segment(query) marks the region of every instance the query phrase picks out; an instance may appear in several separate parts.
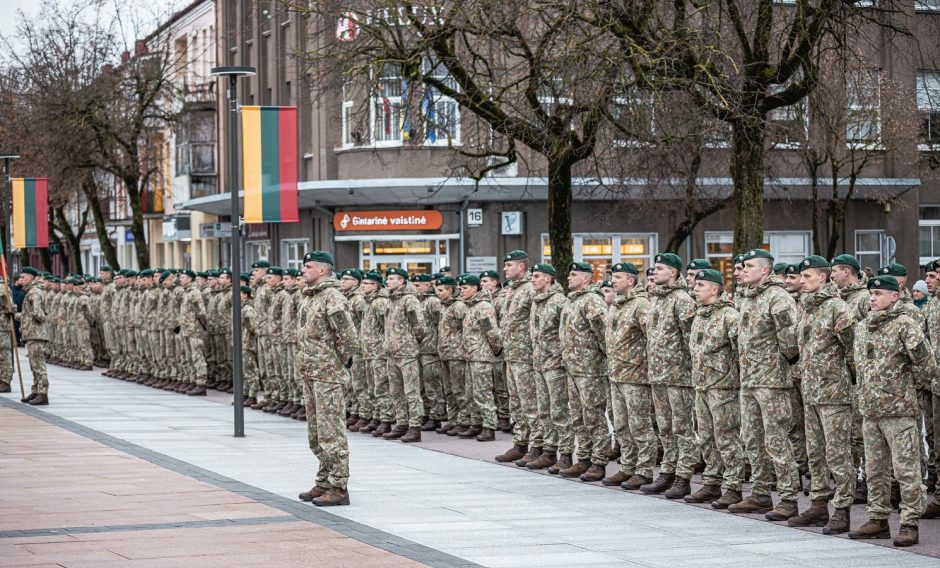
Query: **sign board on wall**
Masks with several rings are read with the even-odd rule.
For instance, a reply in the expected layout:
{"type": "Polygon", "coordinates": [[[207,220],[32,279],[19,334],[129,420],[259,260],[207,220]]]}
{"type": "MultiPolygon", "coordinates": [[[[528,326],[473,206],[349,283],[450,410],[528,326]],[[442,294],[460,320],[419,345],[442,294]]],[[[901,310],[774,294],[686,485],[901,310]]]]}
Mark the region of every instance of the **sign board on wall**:
{"type": "Polygon", "coordinates": [[[498,270],[497,257],[493,256],[483,256],[479,257],[466,257],[466,271],[474,274],[489,270],[498,270]]]}
{"type": "Polygon", "coordinates": [[[478,227],[482,226],[483,222],[483,210],[478,208],[474,209],[467,209],[467,227],[478,227]]]}
{"type": "Polygon", "coordinates": [[[394,211],[345,211],[337,212],[333,217],[333,227],[338,232],[361,231],[396,231],[437,230],[443,225],[443,219],[441,213],[434,210],[396,210],[394,211]]]}
{"type": "Polygon", "coordinates": [[[510,211],[501,213],[501,235],[523,235],[523,217],[521,211],[510,211]]]}
{"type": "Polygon", "coordinates": [[[231,223],[225,222],[223,223],[204,223],[199,225],[200,238],[231,238],[231,223]]]}

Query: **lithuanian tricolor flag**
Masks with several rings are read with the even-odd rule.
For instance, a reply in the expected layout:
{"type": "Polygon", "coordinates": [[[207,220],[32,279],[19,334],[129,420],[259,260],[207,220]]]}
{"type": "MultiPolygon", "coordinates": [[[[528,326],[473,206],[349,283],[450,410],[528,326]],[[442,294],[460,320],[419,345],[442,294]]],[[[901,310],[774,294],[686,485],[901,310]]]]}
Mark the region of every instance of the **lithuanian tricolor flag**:
{"type": "Polygon", "coordinates": [[[241,108],[242,118],[243,167],[244,175],[244,223],[277,223],[298,221],[297,148],[297,107],[278,107],[244,106],[241,108]]]}
{"type": "Polygon", "coordinates": [[[43,178],[12,178],[13,216],[12,222],[13,230],[13,246],[19,248],[28,248],[35,247],[44,248],[49,246],[48,221],[47,179],[43,178]]]}

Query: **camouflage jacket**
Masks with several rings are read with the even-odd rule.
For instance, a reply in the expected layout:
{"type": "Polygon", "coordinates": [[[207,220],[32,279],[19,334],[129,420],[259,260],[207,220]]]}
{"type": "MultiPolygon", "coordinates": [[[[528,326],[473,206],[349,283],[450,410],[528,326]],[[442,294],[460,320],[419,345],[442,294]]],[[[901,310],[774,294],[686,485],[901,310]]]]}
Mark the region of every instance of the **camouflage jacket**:
{"type": "Polygon", "coordinates": [[[739,287],[736,299],[738,311],[741,316],[738,339],[738,349],[740,365],[741,387],[780,388],[792,388],[789,360],[794,360],[798,355],[796,328],[797,320],[797,310],[794,301],[784,289],[781,280],[775,276],[771,276],[756,287],[739,287]]]}
{"type": "Polygon", "coordinates": [[[927,336],[934,350],[935,357],[938,355],[940,348],[940,296],[936,295],[930,297],[924,309],[924,313],[926,324],[927,336]]]}
{"type": "Polygon", "coordinates": [[[647,325],[650,306],[649,296],[641,286],[637,286],[625,294],[618,294],[608,309],[605,338],[607,348],[609,380],[613,383],[621,383],[649,385],[647,350],[647,325]]]}
{"type": "Polygon", "coordinates": [[[221,298],[218,303],[217,309],[218,311],[218,316],[220,320],[219,331],[221,335],[231,336],[233,332],[232,320],[233,312],[232,287],[229,285],[222,289],[221,298]]]}
{"type": "Polygon", "coordinates": [[[159,314],[159,306],[160,292],[155,285],[151,284],[144,290],[141,306],[141,312],[140,317],[143,323],[143,329],[154,331],[160,331],[162,327],[159,314]]]}
{"type": "Polygon", "coordinates": [[[359,327],[360,328],[366,307],[363,291],[357,286],[351,290],[344,293],[350,306],[352,316],[358,331],[359,327]]]}
{"type": "Polygon", "coordinates": [[[296,286],[291,288],[284,288],[283,292],[286,292],[286,299],[283,300],[281,316],[282,322],[280,333],[281,340],[285,343],[296,344],[298,339],[299,323],[299,305],[302,294],[298,294],[298,289],[296,286]]]}
{"type": "Polygon", "coordinates": [[[491,300],[491,293],[485,290],[481,290],[469,300],[464,301],[467,307],[462,326],[462,342],[465,360],[477,362],[496,362],[498,353],[502,350],[503,346],[495,308],[491,300]]]}
{"type": "Polygon", "coordinates": [[[385,347],[388,357],[405,359],[418,357],[419,352],[419,344],[426,334],[426,324],[423,310],[412,283],[406,283],[401,288],[389,293],[389,304],[385,324],[385,347]]]}
{"type": "Polygon", "coordinates": [[[275,291],[269,286],[262,282],[257,287],[252,297],[253,304],[255,309],[256,315],[255,323],[256,327],[256,332],[258,337],[267,337],[270,333],[270,313],[275,291]]]}
{"type": "Polygon", "coordinates": [[[531,281],[531,275],[527,270],[522,278],[508,283],[506,287],[506,298],[504,306],[499,315],[499,325],[504,347],[503,359],[508,362],[519,362],[532,363],[533,355],[532,339],[530,335],[530,314],[532,301],[536,293],[531,281]]]}
{"type": "Polygon", "coordinates": [[[569,376],[578,376],[607,375],[605,338],[607,306],[600,292],[589,287],[583,290],[568,293],[569,302],[563,306],[559,323],[559,335],[563,358],[569,376]]]}
{"type": "Polygon", "coordinates": [[[318,284],[306,287],[302,292],[303,298],[300,307],[304,327],[298,341],[298,376],[315,381],[347,385],[349,381],[349,372],[345,365],[359,350],[359,343],[348,303],[339,289],[339,285],[335,277],[330,276],[318,284]]]}
{"type": "Polygon", "coordinates": [[[267,315],[267,321],[268,327],[267,334],[271,337],[274,342],[279,343],[283,341],[282,334],[284,328],[283,323],[283,314],[286,302],[291,300],[282,284],[277,284],[273,286],[269,286],[272,296],[267,315]]]}
{"type": "Polygon", "coordinates": [[[450,299],[443,303],[438,328],[438,335],[439,357],[443,360],[464,360],[464,354],[462,334],[463,334],[463,321],[467,311],[467,304],[454,294],[450,299]]]}
{"type": "Polygon", "coordinates": [[[104,285],[100,294],[99,305],[100,316],[102,323],[110,323],[114,320],[112,319],[114,305],[118,291],[116,285],[112,282],[104,285]]]}
{"type": "Polygon", "coordinates": [[[385,321],[388,308],[388,294],[386,289],[381,288],[376,292],[363,296],[366,307],[361,323],[359,332],[362,354],[365,359],[373,359],[382,360],[386,358],[386,353],[384,345],[385,339],[385,321]]]}
{"type": "Polygon", "coordinates": [[[801,315],[798,327],[799,348],[803,399],[808,404],[852,404],[851,377],[855,370],[853,352],[855,318],[852,308],[842,299],[836,286],[828,282],[820,291],[803,295],[801,299],[801,315]]]}
{"type": "Polygon", "coordinates": [[[442,306],[440,301],[433,291],[419,295],[420,302],[424,311],[424,315],[426,319],[427,333],[420,343],[419,350],[420,355],[427,356],[439,357],[438,344],[438,333],[439,323],[441,318],[442,306]]]}
{"type": "Polygon", "coordinates": [[[901,416],[915,417],[919,414],[918,391],[921,387],[921,382],[935,376],[936,362],[922,329],[896,304],[892,309],[878,312],[870,312],[866,319],[855,325],[854,354],[856,363],[858,387],[857,392],[859,412],[866,418],[901,416]]]}
{"type": "Polygon", "coordinates": [[[179,314],[180,334],[185,337],[204,337],[205,333],[206,311],[202,294],[195,285],[191,284],[185,287],[181,287],[183,294],[179,314]]]}
{"type": "Polygon", "coordinates": [[[691,378],[693,387],[697,390],[724,389],[738,389],[740,385],[737,346],[739,323],[739,313],[723,295],[716,303],[709,305],[701,305],[697,307],[690,333],[691,378]]]}
{"type": "Polygon", "coordinates": [[[689,336],[696,308],[694,302],[688,293],[685,281],[681,279],[670,285],[655,286],[650,304],[647,326],[649,384],[691,387],[691,361],[689,353],[689,336]]]}
{"type": "Polygon", "coordinates": [[[46,326],[45,295],[41,285],[34,281],[26,286],[26,291],[19,316],[19,320],[21,324],[21,336],[26,341],[48,341],[48,336],[46,326]]]}
{"type": "Polygon", "coordinates": [[[154,314],[157,328],[161,331],[165,332],[175,327],[175,314],[171,312],[170,298],[170,290],[164,287],[163,283],[155,286],[156,306],[154,314]]]}
{"type": "Polygon", "coordinates": [[[547,292],[537,292],[532,301],[529,324],[533,350],[533,368],[541,372],[565,368],[559,335],[559,326],[562,309],[569,302],[560,284],[554,282],[547,292]]]}
{"type": "Polygon", "coordinates": [[[257,338],[255,332],[255,325],[254,321],[256,312],[250,298],[241,305],[241,324],[242,346],[245,351],[253,353],[257,351],[257,338]]]}
{"type": "Polygon", "coordinates": [[[222,298],[223,290],[219,288],[212,289],[207,303],[208,333],[210,334],[217,335],[222,333],[222,316],[219,309],[222,298]]]}
{"type": "Polygon", "coordinates": [[[855,317],[856,321],[860,321],[866,317],[870,310],[870,295],[865,281],[860,281],[839,290],[842,298],[854,312],[853,316],[855,317]]]}
{"type": "Polygon", "coordinates": [[[924,311],[913,303],[913,298],[911,292],[906,288],[902,288],[899,297],[898,303],[902,311],[913,319],[921,328],[927,334],[927,325],[924,311]]]}

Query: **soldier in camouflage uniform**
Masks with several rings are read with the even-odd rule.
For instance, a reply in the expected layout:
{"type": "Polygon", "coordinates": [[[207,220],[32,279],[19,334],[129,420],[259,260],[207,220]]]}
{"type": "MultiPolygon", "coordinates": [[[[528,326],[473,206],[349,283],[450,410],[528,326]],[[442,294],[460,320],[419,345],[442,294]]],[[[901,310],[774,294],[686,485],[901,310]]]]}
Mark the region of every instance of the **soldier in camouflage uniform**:
{"type": "MultiPolygon", "coordinates": [[[[925,439],[928,453],[925,457],[925,469],[927,473],[927,483],[928,491],[934,490],[937,482],[938,454],[937,438],[934,432],[940,432],[940,401],[928,390],[922,390],[920,405],[925,418],[925,439]]],[[[924,308],[924,313],[928,338],[936,356],[940,343],[940,296],[940,260],[935,260],[930,262],[924,267],[926,272],[925,281],[928,288],[928,300],[924,308]]],[[[940,508],[933,512],[932,502],[924,516],[931,514],[940,515],[940,508]]]]}
{"type": "Polygon", "coordinates": [[[242,363],[242,368],[244,380],[243,387],[243,404],[247,407],[256,402],[256,394],[260,387],[257,365],[257,345],[254,322],[255,313],[251,298],[252,289],[246,280],[240,284],[241,302],[242,363]]]}
{"type": "MultiPolygon", "coordinates": [[[[350,391],[347,400],[349,417],[345,420],[350,431],[355,431],[372,421],[367,417],[371,412],[370,408],[360,409],[360,402],[365,398],[364,394],[367,388],[365,374],[361,354],[354,355],[351,373],[350,391]]],[[[361,271],[355,268],[351,268],[342,271],[340,278],[340,289],[350,306],[354,323],[358,333],[366,306],[360,286],[364,275],[361,271]]]]}
{"type": "Polygon", "coordinates": [[[207,275],[207,296],[204,297],[207,317],[206,354],[208,379],[207,380],[207,388],[213,388],[221,378],[221,359],[219,335],[221,331],[221,317],[218,312],[218,307],[221,296],[217,270],[208,270],[207,275]]]}
{"type": "Polygon", "coordinates": [[[474,402],[471,412],[469,429],[458,432],[457,436],[461,438],[474,438],[480,442],[495,441],[495,431],[497,424],[497,415],[493,384],[495,367],[498,363],[497,354],[502,351],[503,345],[495,308],[492,303],[490,292],[482,289],[479,277],[472,275],[465,275],[458,280],[461,292],[461,298],[467,307],[461,327],[462,332],[461,336],[464,355],[464,359],[467,363],[466,373],[469,378],[470,390],[468,397],[472,397],[474,402]]]}
{"type": "Polygon", "coordinates": [[[421,366],[421,375],[422,395],[425,419],[421,426],[421,431],[431,431],[441,427],[442,423],[446,418],[445,407],[444,386],[442,382],[442,373],[438,347],[438,329],[442,308],[440,300],[436,296],[431,275],[421,274],[413,277],[414,285],[423,309],[428,331],[419,346],[419,362],[421,366]]]}
{"type": "Polygon", "coordinates": [[[795,303],[783,288],[781,281],[772,272],[773,256],[763,249],[754,249],[746,253],[735,304],[741,316],[738,341],[740,363],[742,440],[752,469],[752,495],[741,502],[730,506],[727,510],[737,513],[765,513],[768,520],[781,521],[798,515],[797,498],[799,473],[788,438],[792,412],[789,388],[793,387],[789,364],[798,360],[798,350],[796,332],[797,312],[795,303]],[[774,509],[770,494],[773,477],[771,466],[776,474],[780,502],[774,509]]]}
{"type": "MultiPolygon", "coordinates": [[[[788,436],[800,475],[801,485],[803,475],[809,472],[806,445],[804,406],[802,392],[801,365],[799,361],[790,366],[791,376],[793,383],[790,393],[792,414],[788,436]]],[[[800,275],[801,265],[793,265],[779,262],[775,267],[782,265],[781,277],[783,281],[785,290],[790,294],[797,306],[797,322],[801,319],[803,311],[800,302],[802,287],[802,280],[800,275]]]]}
{"type": "Polygon", "coordinates": [[[266,282],[267,269],[272,265],[266,260],[262,259],[253,263],[251,267],[251,277],[254,282],[253,304],[255,309],[255,320],[257,339],[257,353],[259,377],[266,400],[260,400],[251,407],[254,409],[262,409],[277,402],[271,395],[271,393],[277,394],[277,387],[276,380],[272,373],[273,367],[271,363],[272,353],[270,319],[271,304],[274,298],[274,292],[266,282]]]}
{"type": "Polygon", "coordinates": [[[578,443],[578,461],[570,467],[559,472],[563,477],[578,477],[583,481],[599,481],[604,478],[610,439],[604,413],[607,403],[609,386],[605,376],[607,371],[605,338],[607,306],[599,292],[591,285],[593,270],[589,264],[582,262],[574,262],[569,265],[569,303],[563,307],[559,325],[559,336],[568,377],[569,404],[572,416],[572,427],[578,443]]]}
{"type": "MultiPolygon", "coordinates": [[[[507,433],[513,433],[513,423],[518,423],[516,416],[519,412],[518,406],[514,406],[519,401],[510,398],[509,393],[506,364],[502,352],[497,356],[498,362],[495,368],[494,385],[494,395],[497,407],[497,429],[507,433]]],[[[490,292],[493,304],[499,320],[509,300],[511,290],[504,288],[500,279],[500,274],[494,270],[479,273],[482,289],[490,292]]]]}
{"type": "Polygon", "coordinates": [[[302,329],[299,344],[297,373],[303,382],[309,445],[319,462],[315,485],[307,492],[300,494],[300,498],[319,506],[348,505],[350,501],[347,486],[349,474],[349,453],[345,425],[345,395],[350,378],[348,369],[352,364],[352,356],[359,351],[358,339],[348,303],[342,293],[332,272],[333,256],[321,250],[305,254],[303,261],[303,275],[307,284],[302,293],[299,318],[302,329]]]}
{"type": "Polygon", "coordinates": [[[13,365],[11,339],[11,319],[16,312],[16,307],[12,299],[12,295],[5,279],[0,280],[0,334],[3,334],[4,339],[0,340],[6,345],[0,349],[0,393],[6,393],[12,390],[11,384],[13,375],[13,365]]]}
{"type": "Polygon", "coordinates": [[[91,329],[94,319],[93,307],[88,288],[83,280],[76,280],[75,300],[73,318],[74,316],[74,339],[76,343],[77,362],[76,369],[81,370],[93,370],[94,352],[91,343],[91,329]]]}
{"type": "Polygon", "coordinates": [[[360,401],[360,411],[365,408],[370,410],[370,422],[357,431],[379,437],[391,430],[395,419],[389,395],[389,384],[387,354],[384,344],[385,340],[385,323],[388,307],[388,295],[384,285],[384,279],[378,271],[371,271],[365,274],[361,286],[366,307],[363,313],[360,328],[360,345],[366,379],[367,390],[363,401],[360,401]]]}
{"type": "Polygon", "coordinates": [[[724,293],[724,278],[717,270],[701,269],[696,273],[693,294],[698,305],[690,333],[690,352],[698,435],[706,467],[702,473],[703,487],[683,499],[688,503],[710,503],[713,508],[724,509],[742,500],[741,488],[744,472],[744,453],[740,437],[739,365],[737,347],[739,315],[724,293]],[[724,482],[725,492],[720,491],[724,482]]]}
{"type": "Polygon", "coordinates": [[[895,546],[910,546],[919,542],[918,523],[927,502],[922,483],[920,438],[917,420],[919,412],[917,390],[926,376],[932,379],[935,392],[938,388],[936,360],[924,332],[899,304],[900,284],[893,276],[878,276],[869,280],[871,314],[855,327],[854,354],[857,367],[859,409],[863,417],[863,425],[866,471],[868,478],[868,522],[849,533],[849,538],[890,538],[888,519],[891,512],[890,497],[891,475],[893,471],[899,483],[901,496],[900,513],[901,528],[894,541],[895,546]]]}
{"type": "Polygon", "coordinates": [[[686,269],[687,270],[685,279],[687,287],[690,291],[693,287],[695,282],[695,277],[698,272],[702,270],[712,269],[713,268],[710,262],[706,259],[693,259],[687,264],[686,269]]]}
{"type": "Polygon", "coordinates": [[[112,376],[112,364],[117,352],[117,341],[114,335],[114,327],[111,317],[116,290],[114,280],[116,276],[113,269],[106,265],[101,267],[99,274],[100,290],[98,300],[99,305],[98,311],[105,358],[108,370],[103,373],[107,376],[112,376]]]}
{"type": "Polygon", "coordinates": [[[283,338],[286,344],[287,355],[286,366],[287,380],[291,390],[291,402],[295,405],[278,413],[299,420],[305,420],[306,409],[303,403],[303,385],[297,373],[296,359],[298,350],[299,316],[299,308],[303,296],[300,290],[303,284],[303,277],[298,269],[287,269],[285,273],[284,285],[290,299],[285,305],[282,316],[284,329],[283,338]]]}
{"type": "Polygon", "coordinates": [[[218,316],[221,320],[219,338],[220,342],[219,348],[222,352],[220,356],[222,371],[221,379],[214,388],[218,390],[231,393],[233,389],[233,324],[232,320],[233,312],[233,301],[232,292],[233,280],[231,268],[224,268],[219,271],[220,300],[217,307],[218,316]]]}
{"type": "Polygon", "coordinates": [[[806,445],[812,482],[810,490],[811,507],[787,522],[791,526],[824,526],[823,534],[839,534],[848,531],[856,477],[853,467],[851,453],[852,398],[851,385],[854,372],[854,311],[841,299],[838,288],[829,279],[832,270],[826,259],[815,255],[807,258],[800,264],[802,287],[800,318],[798,332],[806,429],[806,445]],[[836,484],[833,500],[835,511],[831,519],[828,512],[830,493],[830,473],[836,484]]]}
{"type": "Polygon", "coordinates": [[[427,334],[424,312],[413,286],[408,280],[407,270],[400,268],[391,268],[385,272],[389,294],[389,304],[385,325],[385,346],[388,357],[388,366],[391,398],[395,408],[397,424],[391,431],[383,435],[383,439],[400,439],[404,442],[421,442],[422,409],[420,367],[418,360],[420,343],[427,334]]]}
{"type": "Polygon", "coordinates": [[[693,417],[695,397],[691,382],[691,359],[689,353],[689,336],[696,306],[688,293],[685,282],[681,277],[682,260],[673,253],[656,254],[653,279],[656,285],[651,299],[647,327],[647,349],[650,381],[660,440],[664,450],[659,476],[655,481],[640,488],[642,492],[649,494],[665,493],[667,499],[680,499],[691,492],[690,480],[699,456],[694,434],[693,417]]]}
{"type": "Polygon", "coordinates": [[[657,455],[656,436],[652,422],[652,396],[649,381],[647,350],[647,324],[650,305],[649,297],[642,286],[638,286],[639,269],[631,263],[618,263],[612,266],[612,286],[617,295],[608,311],[605,337],[608,359],[608,374],[611,390],[611,400],[614,434],[621,448],[620,467],[617,473],[602,480],[603,485],[618,485],[625,489],[634,490],[653,481],[653,469],[657,455]]]}
{"type": "Polygon", "coordinates": [[[437,279],[435,290],[442,307],[438,328],[438,345],[441,362],[443,379],[445,383],[444,394],[450,393],[447,403],[447,424],[436,430],[437,433],[455,436],[470,427],[470,402],[466,387],[467,363],[464,356],[462,333],[463,321],[468,307],[460,297],[455,279],[446,275],[437,279]]]}
{"type": "MultiPolygon", "coordinates": [[[[182,365],[177,388],[187,386],[186,394],[193,396],[205,396],[208,372],[206,363],[204,340],[206,333],[207,314],[203,296],[194,282],[196,274],[190,270],[181,270],[179,276],[180,285],[178,289],[182,292],[177,322],[179,333],[182,365]]],[[[172,382],[163,389],[174,388],[172,382]]]]}
{"type": "Polygon", "coordinates": [[[25,267],[22,272],[22,280],[26,291],[20,312],[16,314],[16,321],[20,322],[22,339],[26,342],[28,358],[33,379],[31,393],[21,401],[35,406],[49,404],[48,392],[49,386],[45,360],[45,345],[48,341],[44,294],[41,283],[38,279],[40,273],[32,267],[25,267]]]}
{"type": "Polygon", "coordinates": [[[287,377],[285,364],[287,357],[284,335],[285,328],[283,318],[285,304],[291,300],[284,288],[284,272],[282,268],[277,266],[272,266],[267,269],[267,273],[265,277],[266,287],[270,290],[272,297],[267,315],[269,360],[265,363],[270,366],[269,371],[272,386],[269,398],[274,402],[264,408],[264,412],[276,413],[288,407],[290,398],[290,385],[287,377]]]}

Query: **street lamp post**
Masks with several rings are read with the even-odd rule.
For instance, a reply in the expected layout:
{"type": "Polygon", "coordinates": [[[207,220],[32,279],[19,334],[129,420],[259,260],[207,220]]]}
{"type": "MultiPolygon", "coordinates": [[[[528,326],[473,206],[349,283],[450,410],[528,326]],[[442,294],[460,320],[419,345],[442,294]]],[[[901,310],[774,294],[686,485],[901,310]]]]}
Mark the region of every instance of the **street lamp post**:
{"type": "Polygon", "coordinates": [[[12,189],[10,173],[10,161],[19,159],[21,155],[14,153],[0,153],[0,157],[3,161],[3,174],[5,189],[3,196],[3,244],[3,254],[6,260],[6,266],[10,267],[12,245],[10,241],[10,225],[12,194],[12,189]]]}
{"type": "Polygon", "coordinates": [[[255,75],[256,71],[254,67],[234,66],[211,68],[210,75],[220,77],[229,77],[227,94],[230,118],[228,131],[229,161],[229,188],[231,199],[231,228],[230,255],[232,267],[232,281],[233,377],[234,407],[234,437],[244,437],[243,379],[242,360],[242,352],[240,284],[241,263],[240,252],[240,232],[241,228],[238,183],[239,176],[237,130],[238,119],[237,82],[238,77],[255,75]]]}

